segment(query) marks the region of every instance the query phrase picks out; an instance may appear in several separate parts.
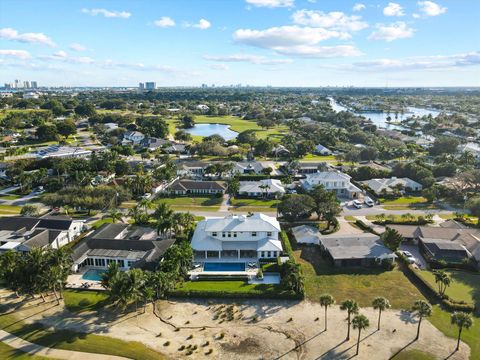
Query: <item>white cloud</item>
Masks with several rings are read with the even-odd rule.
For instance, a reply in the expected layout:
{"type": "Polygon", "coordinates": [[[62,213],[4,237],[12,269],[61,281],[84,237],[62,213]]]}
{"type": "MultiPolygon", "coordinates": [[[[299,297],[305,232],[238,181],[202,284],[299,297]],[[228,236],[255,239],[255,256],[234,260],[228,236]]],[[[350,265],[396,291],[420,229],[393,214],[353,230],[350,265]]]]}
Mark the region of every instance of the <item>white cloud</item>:
{"type": "Polygon", "coordinates": [[[68,54],[64,51],[61,50],[53,54],[54,57],[63,58],[67,58],[68,56],[68,54]]]}
{"type": "Polygon", "coordinates": [[[21,42],[26,43],[37,43],[42,44],[53,47],[56,45],[51,38],[42,33],[20,33],[16,30],[11,28],[4,28],[0,30],[0,39],[4,39],[8,40],[21,42]]]}
{"type": "Polygon", "coordinates": [[[319,42],[330,39],[347,39],[351,36],[347,33],[315,27],[283,26],[270,28],[263,30],[241,29],[235,31],[233,37],[236,42],[261,48],[272,50],[279,54],[292,56],[307,57],[316,57],[320,58],[333,57],[358,56],[362,53],[355,47],[350,45],[328,46],[316,46],[319,42]]]}
{"type": "Polygon", "coordinates": [[[210,64],[209,67],[214,70],[220,70],[225,71],[229,69],[229,66],[225,64],[210,64]]]}
{"type": "Polygon", "coordinates": [[[413,28],[409,28],[405,22],[396,22],[388,25],[384,24],[376,24],[376,30],[369,35],[368,39],[373,40],[383,40],[389,42],[399,39],[405,38],[409,38],[413,36],[415,30],[413,28]]]}
{"type": "Polygon", "coordinates": [[[89,57],[77,57],[69,56],[65,51],[61,50],[56,52],[51,55],[43,56],[45,55],[39,56],[37,58],[38,60],[49,61],[55,61],[68,63],[79,64],[91,64],[95,63],[95,60],[89,57]]]}
{"type": "Polygon", "coordinates": [[[357,3],[353,6],[352,10],[354,11],[358,11],[356,12],[364,10],[367,7],[362,3],[357,3]]]}
{"type": "Polygon", "coordinates": [[[70,49],[78,52],[82,52],[87,50],[87,47],[78,43],[71,43],[69,46],[70,49]]]}
{"type": "Polygon", "coordinates": [[[247,3],[256,7],[266,7],[270,8],[285,7],[293,7],[294,5],[294,0],[246,0],[247,3]]]}
{"type": "Polygon", "coordinates": [[[212,61],[227,62],[246,62],[259,65],[278,65],[290,63],[293,61],[289,59],[275,59],[267,58],[263,56],[248,54],[235,54],[231,55],[218,56],[206,55],[202,57],[206,60],[212,61]]]}
{"type": "Polygon", "coordinates": [[[368,27],[368,23],[361,21],[361,16],[349,16],[341,12],[335,12],[325,13],[321,11],[309,10],[304,9],[295,12],[292,16],[293,22],[297,24],[315,27],[330,28],[338,30],[356,32],[354,31],[359,31],[368,27]]]}
{"type": "Polygon", "coordinates": [[[122,11],[113,11],[105,9],[99,8],[95,8],[91,9],[83,8],[80,12],[94,16],[101,15],[107,18],[120,18],[127,19],[132,15],[130,12],[122,11]]]}
{"type": "Polygon", "coordinates": [[[201,30],[203,30],[207,29],[211,27],[211,23],[208,20],[201,18],[198,23],[193,23],[195,24],[189,23],[184,23],[185,28],[186,27],[190,27],[197,28],[201,30]]]}
{"type": "Polygon", "coordinates": [[[418,4],[420,8],[420,10],[424,15],[425,16],[430,17],[437,16],[443,14],[447,12],[447,7],[443,7],[436,3],[431,1],[420,1],[416,4],[418,4]]]}
{"type": "Polygon", "coordinates": [[[390,2],[383,10],[383,14],[386,16],[404,16],[405,14],[403,9],[401,5],[397,3],[390,2]]]}
{"type": "Polygon", "coordinates": [[[386,58],[367,61],[357,62],[346,66],[339,65],[345,69],[359,71],[357,70],[372,71],[402,71],[417,70],[440,69],[456,68],[470,66],[476,66],[480,65],[480,51],[474,52],[442,56],[433,56],[415,57],[400,59],[390,59],[386,58]]]}
{"type": "Polygon", "coordinates": [[[32,57],[31,56],[29,52],[24,50],[14,50],[0,49],[0,56],[5,57],[12,57],[24,60],[24,59],[28,59],[32,57]]]}
{"type": "Polygon", "coordinates": [[[165,28],[169,27],[173,27],[176,25],[175,21],[171,18],[167,16],[164,16],[159,19],[155,21],[154,20],[154,25],[158,27],[165,28]]]}

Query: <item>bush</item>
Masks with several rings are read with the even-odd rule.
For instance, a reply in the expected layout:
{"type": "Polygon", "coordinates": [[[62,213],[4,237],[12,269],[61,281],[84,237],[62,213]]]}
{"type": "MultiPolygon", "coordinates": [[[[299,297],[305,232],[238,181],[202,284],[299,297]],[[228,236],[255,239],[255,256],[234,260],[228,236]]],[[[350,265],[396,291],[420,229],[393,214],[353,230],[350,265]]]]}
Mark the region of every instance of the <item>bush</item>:
{"type": "Polygon", "coordinates": [[[289,237],[285,231],[281,231],[280,236],[284,252],[287,254],[290,259],[290,260],[294,261],[293,249],[292,248],[289,237]]]}
{"type": "Polygon", "coordinates": [[[263,279],[263,273],[262,269],[260,269],[257,271],[256,278],[259,279],[263,279]]]}

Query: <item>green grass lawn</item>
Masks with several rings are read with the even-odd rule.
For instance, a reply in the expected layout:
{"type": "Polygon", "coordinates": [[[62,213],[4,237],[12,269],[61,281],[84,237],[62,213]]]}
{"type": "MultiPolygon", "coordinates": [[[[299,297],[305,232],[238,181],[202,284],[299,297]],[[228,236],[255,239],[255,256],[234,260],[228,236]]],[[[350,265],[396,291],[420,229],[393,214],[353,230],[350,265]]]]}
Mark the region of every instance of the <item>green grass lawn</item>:
{"type": "MultiPolygon", "coordinates": [[[[215,116],[197,115],[195,118],[195,123],[200,124],[210,123],[215,124],[221,124],[230,125],[230,129],[239,133],[246,130],[254,130],[258,138],[268,138],[279,139],[288,132],[288,128],[285,126],[279,126],[269,129],[264,129],[257,125],[256,122],[242,119],[238,117],[230,116],[215,116]]],[[[177,131],[176,127],[178,124],[177,120],[171,119],[167,121],[170,133],[173,134],[177,131]]],[[[193,137],[197,140],[202,137],[193,137]]]]}
{"type": "Polygon", "coordinates": [[[22,208],[22,206],[6,205],[0,205],[0,215],[14,215],[19,214],[22,208]]]}
{"type": "Polygon", "coordinates": [[[383,296],[389,299],[393,308],[400,309],[406,309],[411,307],[415,300],[424,298],[418,290],[405,276],[400,270],[385,271],[380,268],[355,268],[350,269],[334,268],[322,258],[317,247],[300,247],[295,249],[294,254],[297,261],[301,265],[305,279],[306,297],[312,301],[318,302],[321,294],[328,293],[332,295],[338,303],[347,299],[355,299],[362,307],[370,306],[373,299],[378,296],[383,296]]]}
{"type": "Polygon", "coordinates": [[[173,210],[182,211],[218,211],[223,200],[223,197],[177,197],[175,198],[159,198],[154,201],[156,203],[165,203],[171,206],[173,210]]]}
{"type": "Polygon", "coordinates": [[[40,356],[34,355],[30,355],[14,348],[4,343],[0,342],[0,359],[7,360],[28,360],[26,359],[33,360],[48,360],[48,358],[40,356]]]}
{"type": "Polygon", "coordinates": [[[196,292],[203,294],[211,292],[213,297],[218,293],[241,296],[259,296],[263,295],[271,297],[277,295],[290,293],[287,291],[283,290],[280,285],[268,284],[249,284],[247,281],[239,280],[217,281],[211,280],[213,281],[188,281],[180,284],[175,290],[173,295],[180,295],[188,293],[194,296],[196,292]]]}
{"type": "MultiPolygon", "coordinates": [[[[469,272],[458,270],[445,270],[450,275],[452,280],[451,285],[447,288],[446,293],[450,298],[456,301],[464,301],[468,303],[475,303],[478,309],[480,305],[480,273],[469,272]]],[[[419,270],[418,272],[422,278],[426,280],[435,290],[439,287],[436,285],[434,275],[431,271],[423,270],[424,271],[419,270]]]]}
{"type": "Polygon", "coordinates": [[[93,311],[99,310],[104,307],[107,303],[107,295],[105,292],[97,291],[67,290],[63,292],[65,305],[68,310],[72,312],[93,311]]]}
{"type": "MultiPolygon", "coordinates": [[[[0,328],[28,341],[47,347],[84,352],[96,353],[110,355],[123,356],[128,358],[141,360],[146,359],[166,359],[163,355],[147,347],[139,342],[129,342],[105,336],[91,334],[79,333],[68,330],[63,330],[56,332],[45,329],[38,323],[27,324],[21,320],[21,314],[17,311],[13,314],[3,314],[0,318],[0,328]]],[[[72,318],[72,322],[79,320],[72,318]]]]}
{"type": "Polygon", "coordinates": [[[92,224],[92,227],[95,229],[97,229],[104,224],[109,223],[113,223],[112,219],[110,218],[106,218],[104,219],[100,219],[96,221],[92,224]]]}
{"type": "Polygon", "coordinates": [[[402,351],[390,360],[437,360],[435,359],[437,358],[432,355],[425,352],[418,350],[415,349],[411,350],[406,350],[402,351]]]}
{"type": "Polygon", "coordinates": [[[391,210],[398,210],[419,209],[433,209],[437,207],[433,204],[427,202],[427,199],[421,196],[403,196],[397,199],[391,200],[379,199],[384,209],[391,210]]]}
{"type": "Polygon", "coordinates": [[[231,206],[229,210],[241,212],[272,212],[276,211],[277,204],[279,203],[279,200],[274,199],[270,200],[264,199],[241,199],[231,198],[231,206]]]}
{"type": "Polygon", "coordinates": [[[327,156],[312,154],[308,154],[302,158],[301,161],[323,162],[340,162],[342,161],[338,161],[334,155],[325,155],[327,156]]]}
{"type": "MultiPolygon", "coordinates": [[[[447,336],[456,339],[458,335],[458,327],[451,325],[450,321],[451,315],[449,312],[442,310],[437,304],[433,308],[432,316],[428,318],[431,323],[447,336]]],[[[472,327],[468,330],[463,329],[462,336],[462,340],[467,343],[470,347],[471,351],[470,360],[476,360],[480,359],[480,317],[476,316],[478,317],[474,317],[474,323],[472,327]]]]}
{"type": "Polygon", "coordinates": [[[16,200],[22,197],[21,195],[9,194],[5,194],[7,195],[0,195],[0,200],[16,200]]]}

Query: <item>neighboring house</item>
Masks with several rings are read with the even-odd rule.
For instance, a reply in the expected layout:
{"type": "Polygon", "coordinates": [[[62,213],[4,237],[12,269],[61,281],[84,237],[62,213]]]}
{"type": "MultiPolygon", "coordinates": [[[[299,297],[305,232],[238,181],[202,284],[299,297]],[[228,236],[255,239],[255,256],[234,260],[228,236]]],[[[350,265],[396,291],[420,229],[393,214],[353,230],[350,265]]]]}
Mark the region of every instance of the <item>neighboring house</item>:
{"type": "Polygon", "coordinates": [[[68,217],[64,217],[60,216],[39,218],[31,217],[14,216],[0,218],[0,252],[11,250],[23,252],[27,252],[34,248],[59,248],[74,240],[83,231],[84,225],[84,220],[74,220],[68,217]]]}
{"type": "Polygon", "coordinates": [[[202,178],[205,173],[206,168],[211,164],[209,163],[198,161],[184,161],[186,162],[181,162],[177,164],[177,175],[179,176],[198,179],[202,178]]]}
{"type": "Polygon", "coordinates": [[[223,194],[226,189],[222,184],[216,181],[204,181],[182,180],[175,180],[166,190],[166,192],[171,194],[178,195],[187,195],[189,194],[202,195],[223,194]]]}
{"type": "Polygon", "coordinates": [[[209,110],[209,107],[207,105],[203,104],[200,104],[196,106],[196,109],[199,110],[203,112],[205,112],[209,110]]]}
{"type": "Polygon", "coordinates": [[[338,267],[361,266],[376,266],[380,265],[382,260],[387,259],[395,259],[396,255],[391,250],[384,246],[379,236],[366,233],[355,235],[343,235],[319,237],[319,245],[322,250],[332,262],[333,266],[338,267]]]}
{"type": "Polygon", "coordinates": [[[124,135],[122,142],[124,144],[129,144],[138,145],[145,137],[145,135],[140,132],[136,131],[127,131],[124,135]]]}
{"type": "Polygon", "coordinates": [[[250,161],[252,162],[238,162],[234,164],[234,168],[231,172],[242,175],[262,174],[262,170],[266,169],[265,168],[265,167],[262,163],[254,161],[250,161]]]}
{"type": "Polygon", "coordinates": [[[389,178],[377,179],[366,180],[361,182],[370,188],[374,192],[378,195],[384,193],[390,193],[394,192],[397,187],[401,192],[408,191],[415,191],[413,192],[421,191],[423,187],[421,184],[415,181],[408,178],[402,178],[393,177],[389,178]]]}
{"type": "Polygon", "coordinates": [[[240,186],[238,194],[242,196],[257,197],[280,197],[285,194],[285,189],[280,180],[272,179],[266,179],[258,181],[250,181],[240,182],[240,186]]]}
{"type": "Polygon", "coordinates": [[[157,231],[147,228],[132,228],[127,224],[104,224],[87,238],[81,240],[73,249],[73,262],[72,270],[76,272],[83,268],[91,268],[106,269],[111,262],[116,262],[121,270],[127,270],[133,267],[154,270],[165,252],[176,240],[172,239],[157,240],[157,231]]]}
{"type": "Polygon", "coordinates": [[[467,142],[469,143],[459,145],[457,149],[458,149],[458,151],[462,153],[469,152],[479,161],[480,161],[480,145],[476,143],[472,142],[467,142]]]}
{"type": "Polygon", "coordinates": [[[326,156],[328,155],[332,155],[334,153],[331,150],[324,146],[320,144],[317,144],[315,148],[315,153],[326,156]]]}
{"type": "Polygon", "coordinates": [[[141,146],[148,149],[148,150],[153,151],[157,149],[162,148],[171,144],[171,141],[165,139],[161,139],[153,137],[148,137],[140,141],[140,146],[141,146]]]}
{"type": "Polygon", "coordinates": [[[184,144],[176,143],[173,142],[170,144],[171,145],[164,148],[163,147],[163,151],[169,154],[184,154],[188,153],[188,145],[184,144]]]}
{"type": "Polygon", "coordinates": [[[461,248],[462,247],[467,251],[468,256],[463,259],[472,258],[476,259],[477,265],[480,264],[480,229],[462,227],[458,222],[445,222],[442,226],[438,227],[428,226],[416,226],[394,225],[388,225],[388,227],[396,230],[406,239],[418,244],[420,248],[426,256],[433,260],[445,260],[449,259],[453,262],[457,261],[461,253],[465,254],[461,248]],[[455,245],[447,245],[450,243],[455,245]]]}
{"type": "Polygon", "coordinates": [[[319,172],[312,174],[308,174],[305,179],[300,180],[301,185],[305,190],[309,190],[313,189],[316,185],[322,185],[326,190],[331,191],[336,193],[337,197],[344,198],[351,198],[349,199],[357,198],[362,191],[357,187],[350,182],[351,177],[348,175],[340,172],[334,171],[325,171],[323,172],[319,172]]]}
{"type": "Polygon", "coordinates": [[[92,153],[92,151],[78,147],[62,146],[54,145],[49,147],[38,150],[35,155],[36,157],[41,159],[50,158],[68,158],[89,157],[92,153]]]}
{"type": "Polygon", "coordinates": [[[299,164],[298,173],[303,175],[316,173],[321,172],[319,169],[328,169],[328,164],[325,162],[300,162],[299,164]]]}
{"type": "Polygon", "coordinates": [[[288,156],[290,155],[290,151],[284,146],[280,144],[273,148],[272,153],[275,157],[281,157],[288,156]]]}
{"type": "Polygon", "coordinates": [[[107,184],[114,180],[115,178],[115,173],[100,172],[91,180],[91,184],[94,186],[97,186],[103,184],[107,184]]]}
{"type": "Polygon", "coordinates": [[[201,221],[197,225],[196,229],[192,238],[191,245],[194,251],[195,261],[222,262],[231,259],[235,259],[249,261],[267,258],[271,259],[280,256],[283,250],[281,242],[279,239],[280,225],[276,218],[257,213],[251,216],[239,215],[229,215],[224,218],[213,218],[201,221]]]}
{"type": "Polygon", "coordinates": [[[119,128],[118,124],[114,123],[106,123],[102,124],[105,126],[107,132],[109,132],[115,130],[119,128]]]}

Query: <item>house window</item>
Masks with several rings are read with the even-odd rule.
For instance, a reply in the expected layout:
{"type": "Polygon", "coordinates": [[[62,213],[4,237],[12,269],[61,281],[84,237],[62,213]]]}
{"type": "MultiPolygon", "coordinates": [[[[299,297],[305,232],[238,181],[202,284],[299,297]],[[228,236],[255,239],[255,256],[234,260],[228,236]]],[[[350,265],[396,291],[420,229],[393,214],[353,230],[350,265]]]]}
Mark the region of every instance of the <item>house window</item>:
{"type": "Polygon", "coordinates": [[[264,253],[262,250],[261,255],[262,258],[265,257],[265,251],[264,253]]]}
{"type": "Polygon", "coordinates": [[[223,238],[226,237],[226,233],[224,232],[222,232],[222,236],[223,238]]]}
{"type": "Polygon", "coordinates": [[[272,232],[267,232],[267,236],[270,237],[272,236],[272,232]]]}
{"type": "Polygon", "coordinates": [[[257,236],[257,232],[252,232],[251,235],[252,237],[256,237],[257,236]]]}
{"type": "Polygon", "coordinates": [[[237,233],[235,232],[233,232],[233,237],[236,238],[237,237],[237,233]]]}
{"type": "Polygon", "coordinates": [[[231,235],[231,232],[228,232],[228,236],[230,239],[231,235]]]}
{"type": "Polygon", "coordinates": [[[217,236],[217,232],[212,232],[212,236],[215,237],[217,236]]]}
{"type": "Polygon", "coordinates": [[[271,253],[269,250],[267,253],[267,257],[271,258],[269,257],[271,257],[271,253]]]}

